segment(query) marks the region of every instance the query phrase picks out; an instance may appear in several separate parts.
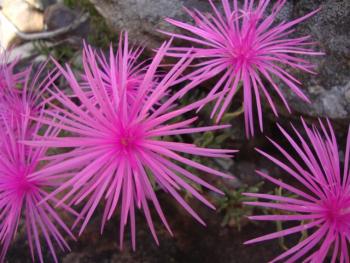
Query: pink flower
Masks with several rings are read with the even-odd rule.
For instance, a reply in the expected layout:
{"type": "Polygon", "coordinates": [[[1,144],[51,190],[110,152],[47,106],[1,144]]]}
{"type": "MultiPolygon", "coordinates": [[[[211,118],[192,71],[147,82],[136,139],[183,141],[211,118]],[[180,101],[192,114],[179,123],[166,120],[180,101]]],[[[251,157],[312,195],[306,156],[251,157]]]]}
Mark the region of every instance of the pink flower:
{"type": "MultiPolygon", "coordinates": [[[[66,175],[54,176],[43,176],[39,178],[31,178],[31,176],[50,164],[45,161],[47,147],[34,147],[25,145],[20,141],[32,140],[42,127],[39,123],[33,121],[31,117],[41,117],[42,111],[38,105],[42,105],[39,97],[50,81],[38,83],[38,77],[45,64],[31,83],[27,74],[22,90],[14,91],[11,96],[2,98],[2,110],[0,114],[2,125],[0,136],[0,230],[0,240],[2,247],[0,261],[3,262],[10,245],[15,236],[18,227],[23,216],[28,241],[33,262],[37,256],[39,261],[43,262],[43,252],[40,239],[44,239],[55,262],[58,262],[54,247],[55,242],[63,251],[70,248],[65,240],[63,233],[74,238],[69,229],[52,206],[57,200],[53,198],[48,200],[48,190],[57,187],[66,175]],[[43,204],[37,206],[39,202],[43,204]]],[[[58,129],[50,127],[42,135],[51,137],[58,134],[58,129]]],[[[73,213],[75,212],[67,206],[63,206],[64,210],[73,213]]],[[[5,89],[15,89],[16,85],[9,87],[5,89]]]]}
{"type": "MultiPolygon", "coordinates": [[[[51,72],[43,79],[43,71],[46,70],[46,63],[43,63],[35,73],[31,80],[32,67],[30,66],[24,71],[16,75],[18,78],[13,77],[10,73],[5,85],[2,86],[0,100],[0,113],[2,113],[2,117],[0,120],[0,126],[12,121],[7,118],[21,119],[23,114],[26,114],[32,116],[39,116],[44,104],[42,97],[48,86],[58,77],[58,73],[54,71],[51,72]]],[[[5,65],[3,71],[11,72],[10,69],[5,69],[5,65]]],[[[13,122],[12,130],[18,122],[13,122]]],[[[17,124],[21,125],[20,122],[17,124]]]]}
{"type": "Polygon", "coordinates": [[[300,225],[248,241],[246,244],[251,244],[302,232],[308,230],[309,236],[293,247],[271,261],[298,262],[301,257],[307,258],[302,262],[323,262],[328,254],[333,249],[331,262],[335,262],[339,256],[340,262],[349,262],[348,248],[350,233],[350,179],[349,174],[350,130],[348,134],[343,173],[340,164],[340,159],[335,135],[330,123],[328,121],[328,129],[320,122],[321,129],[319,130],[314,126],[310,129],[303,120],[306,136],[302,135],[293,125],[297,140],[293,139],[283,128],[279,127],[285,138],[289,141],[290,145],[295,151],[297,159],[270,138],[272,143],[288,161],[289,165],[262,151],[257,150],[263,155],[296,179],[301,187],[285,183],[262,172],[258,172],[261,176],[287,191],[293,193],[293,197],[286,197],[267,194],[247,194],[245,195],[272,201],[273,202],[250,202],[246,204],[257,206],[276,209],[280,210],[280,215],[263,215],[249,217],[253,220],[286,221],[299,221],[300,225]]]}
{"type": "MultiPolygon", "coordinates": [[[[84,69],[89,68],[95,68],[90,74],[99,75],[109,97],[112,96],[112,92],[118,90],[112,87],[113,83],[119,83],[124,80],[120,78],[126,76],[126,83],[128,100],[133,100],[142,81],[147,68],[144,61],[138,64],[143,48],[139,47],[129,48],[128,37],[127,33],[125,33],[124,42],[124,50],[123,47],[123,37],[120,37],[119,46],[115,55],[111,45],[108,59],[102,52],[96,52],[90,45],[84,44],[83,57],[84,55],[84,64],[83,62],[84,69]],[[123,68],[124,65],[122,61],[126,62],[125,68],[123,68]],[[121,70],[125,70],[125,72],[121,72],[121,70]]],[[[85,88],[90,91],[92,98],[96,101],[93,94],[87,75],[83,73],[83,81],[82,85],[87,87],[85,88]]],[[[85,70],[85,72],[89,72],[89,70],[85,70]]]]}
{"type": "Polygon", "coordinates": [[[23,84],[24,82],[25,77],[28,75],[29,71],[27,70],[22,71],[17,73],[15,72],[15,68],[18,64],[19,59],[16,59],[9,63],[9,52],[4,51],[0,53],[0,97],[2,97],[3,93],[3,91],[9,87],[14,88],[19,84],[23,84]]]}
{"type": "MultiPolygon", "coordinates": [[[[128,90],[129,76],[127,55],[115,62],[118,66],[112,66],[107,83],[102,79],[108,76],[102,75],[91,57],[84,57],[84,69],[91,92],[87,91],[77,81],[70,67],[63,68],[57,65],[71,88],[78,104],[72,101],[72,97],[63,93],[56,87],[51,90],[52,96],[59,103],[51,104],[51,110],[44,111],[46,118],[41,118],[40,121],[61,129],[69,135],[62,137],[46,137],[37,142],[27,142],[33,145],[43,145],[51,147],[73,148],[71,152],[57,155],[57,158],[65,160],[50,167],[33,178],[39,178],[48,174],[75,171],[74,177],[61,185],[52,195],[63,191],[64,195],[60,203],[67,202],[77,205],[84,201],[84,206],[75,225],[83,220],[79,235],[83,232],[99,204],[105,202],[101,229],[102,233],[105,224],[120,207],[120,245],[123,246],[124,229],[129,220],[131,227],[132,246],[135,250],[135,209],[142,209],[155,241],[158,242],[150,210],[149,203],[153,204],[162,222],[171,234],[171,231],[153,188],[153,183],[168,193],[196,219],[204,225],[203,221],[198,215],[186,202],[179,192],[187,191],[210,208],[214,208],[189,182],[198,184],[218,193],[223,193],[187,169],[191,166],[199,171],[217,176],[226,176],[225,174],[190,159],[180,154],[219,158],[228,158],[236,151],[200,148],[193,144],[177,141],[176,136],[216,130],[229,127],[226,125],[193,128],[189,126],[196,121],[196,117],[183,120],[179,118],[211,100],[215,99],[215,95],[181,108],[174,104],[179,97],[180,91],[171,96],[165,96],[191,62],[187,57],[182,58],[170,71],[157,81],[158,77],[157,71],[170,43],[164,43],[156,54],[139,81],[134,91],[128,90]],[[96,98],[96,103],[91,103],[91,94],[96,98]],[[129,99],[131,93],[133,98],[129,99]]],[[[122,54],[129,54],[126,36],[122,54]]]]}
{"type": "MultiPolygon", "coordinates": [[[[209,14],[203,14],[197,10],[193,11],[185,10],[194,19],[195,25],[188,24],[171,19],[167,19],[168,22],[182,29],[189,31],[194,36],[164,32],[170,36],[185,40],[197,45],[193,50],[193,56],[202,60],[194,66],[198,67],[190,76],[200,76],[204,81],[216,76],[220,76],[219,80],[209,93],[210,96],[216,93],[220,90],[224,91],[217,101],[212,113],[212,118],[216,113],[218,122],[229,106],[242,83],[243,89],[246,133],[247,137],[254,135],[253,112],[254,96],[258,115],[260,131],[263,131],[263,122],[261,100],[261,93],[263,93],[276,116],[278,115],[275,105],[271,97],[269,87],[281,98],[286,108],[290,111],[288,104],[275,79],[279,79],[304,101],[310,101],[299,88],[300,82],[283,68],[287,66],[311,73],[313,66],[305,60],[294,55],[321,55],[322,53],[312,51],[309,46],[313,44],[309,42],[309,36],[294,38],[290,35],[294,32],[293,27],[315,14],[318,10],[312,12],[302,17],[289,22],[275,23],[276,17],[285,4],[286,0],[278,0],[273,7],[270,15],[264,16],[270,0],[245,0],[243,6],[240,7],[237,0],[233,0],[233,6],[226,0],[222,0],[223,15],[211,1],[209,0],[212,7],[213,13],[209,14]],[[265,79],[270,85],[264,84],[265,79]]],[[[174,47],[168,55],[178,57],[189,51],[188,47],[174,47]]]]}
{"type": "MultiPolygon", "coordinates": [[[[21,86],[25,83],[25,79],[29,76],[29,70],[25,70],[19,73],[15,73],[15,68],[18,63],[18,58],[10,63],[8,61],[9,52],[4,51],[0,55],[0,113],[4,113],[6,111],[10,110],[9,107],[14,104],[14,100],[18,97],[19,90],[16,87],[21,86]]],[[[3,126],[3,122],[0,118],[0,126],[3,126]]]]}

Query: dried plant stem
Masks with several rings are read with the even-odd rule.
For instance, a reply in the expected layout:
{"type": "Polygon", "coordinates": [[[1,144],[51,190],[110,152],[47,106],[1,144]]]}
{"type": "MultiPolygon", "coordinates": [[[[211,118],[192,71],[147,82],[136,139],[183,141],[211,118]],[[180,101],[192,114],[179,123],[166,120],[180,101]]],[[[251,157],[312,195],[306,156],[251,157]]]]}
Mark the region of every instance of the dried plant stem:
{"type": "Polygon", "coordinates": [[[86,14],[88,13],[82,15],[76,19],[70,24],[64,27],[55,30],[43,32],[33,33],[25,33],[20,30],[17,26],[0,11],[0,17],[5,20],[8,21],[12,28],[15,32],[17,36],[24,40],[29,41],[47,39],[51,39],[60,35],[67,33],[76,29],[82,24],[86,22],[89,18],[89,14],[86,14]]]}

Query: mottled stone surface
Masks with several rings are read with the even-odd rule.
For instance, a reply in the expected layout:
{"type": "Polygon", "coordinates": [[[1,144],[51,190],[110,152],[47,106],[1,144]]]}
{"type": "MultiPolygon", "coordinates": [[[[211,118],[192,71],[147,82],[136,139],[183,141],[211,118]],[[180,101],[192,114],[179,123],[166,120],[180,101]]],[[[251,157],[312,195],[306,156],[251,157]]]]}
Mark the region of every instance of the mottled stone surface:
{"type": "Polygon", "coordinates": [[[62,4],[56,4],[51,6],[46,9],[44,14],[44,18],[45,26],[46,24],[48,30],[54,30],[67,26],[73,22],[77,17],[77,15],[74,11],[62,4]]]}
{"type": "MultiPolygon", "coordinates": [[[[59,3],[52,5],[45,9],[44,16],[44,20],[47,30],[51,31],[66,27],[73,23],[77,19],[78,19],[81,14],[77,11],[73,10],[69,8],[63,4],[59,3]]],[[[81,42],[81,38],[86,38],[89,32],[89,21],[87,21],[82,24],[76,29],[66,34],[60,35],[57,39],[77,38],[77,42],[81,42]]]]}
{"type": "Polygon", "coordinates": [[[293,72],[302,82],[303,88],[312,101],[309,105],[302,102],[289,92],[286,92],[288,100],[296,112],[306,115],[316,117],[320,116],[335,119],[350,119],[350,20],[350,1],[346,0],[330,0],[324,1],[318,0],[302,0],[297,2],[290,11],[290,17],[296,17],[321,7],[320,12],[297,28],[297,34],[303,35],[310,34],[313,40],[317,42],[321,51],[325,52],[324,56],[311,59],[316,66],[317,75],[301,74],[297,72],[293,72]]]}
{"type": "Polygon", "coordinates": [[[191,8],[192,7],[198,8],[200,10],[209,10],[209,6],[207,0],[101,0],[90,0],[101,14],[106,18],[109,25],[116,31],[127,30],[133,40],[144,43],[151,48],[157,48],[161,42],[168,38],[156,30],[173,30],[173,27],[164,21],[164,17],[174,17],[186,21],[191,21],[183,11],[184,6],[191,8]]]}

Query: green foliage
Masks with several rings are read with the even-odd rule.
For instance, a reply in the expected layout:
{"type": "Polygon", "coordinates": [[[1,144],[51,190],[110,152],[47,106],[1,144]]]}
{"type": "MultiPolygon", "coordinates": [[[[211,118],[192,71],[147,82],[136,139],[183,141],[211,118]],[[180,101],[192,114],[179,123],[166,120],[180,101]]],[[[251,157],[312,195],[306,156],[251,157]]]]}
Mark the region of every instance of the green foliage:
{"type": "Polygon", "coordinates": [[[223,219],[221,223],[222,226],[227,226],[236,227],[240,231],[242,227],[248,222],[247,217],[253,214],[254,207],[250,206],[243,205],[243,202],[248,202],[257,201],[256,198],[244,196],[243,193],[247,192],[252,193],[258,193],[263,184],[263,181],[253,186],[242,185],[238,189],[234,190],[224,189],[225,196],[217,200],[218,211],[224,215],[223,219]]]}
{"type": "MultiPolygon", "coordinates": [[[[280,187],[279,187],[275,189],[275,195],[280,196],[292,198],[296,198],[297,196],[290,193],[289,192],[283,193],[283,189],[280,187]]],[[[284,237],[280,237],[278,241],[280,247],[285,250],[289,250],[290,248],[285,244],[285,240],[284,237]]],[[[268,210],[269,212],[269,214],[280,215],[287,215],[292,214],[287,212],[278,211],[274,209],[270,209],[272,210],[268,210]]],[[[302,241],[308,237],[308,234],[306,230],[305,230],[301,232],[301,236],[300,239],[298,243],[302,242],[302,241]]],[[[284,229],[281,221],[275,221],[277,231],[281,231],[284,229]]],[[[305,222],[301,222],[301,224],[305,224],[305,222]]],[[[267,210],[265,210],[266,211],[267,213],[267,210]]]]}
{"type": "Polygon", "coordinates": [[[78,53],[76,49],[69,45],[60,44],[51,46],[47,45],[47,42],[39,40],[38,41],[34,41],[33,44],[37,52],[47,57],[53,56],[51,57],[53,57],[60,62],[70,63],[77,57],[78,53]]]}
{"type": "Polygon", "coordinates": [[[208,131],[210,132],[206,132],[200,136],[194,136],[194,144],[201,147],[216,148],[220,148],[226,140],[230,138],[230,133],[228,132],[224,132],[220,134],[217,133],[219,132],[214,132],[208,131]]]}
{"type": "Polygon", "coordinates": [[[221,122],[223,123],[227,123],[231,121],[244,113],[244,109],[242,105],[241,107],[237,109],[237,110],[233,112],[229,112],[225,113],[223,117],[221,122]]]}

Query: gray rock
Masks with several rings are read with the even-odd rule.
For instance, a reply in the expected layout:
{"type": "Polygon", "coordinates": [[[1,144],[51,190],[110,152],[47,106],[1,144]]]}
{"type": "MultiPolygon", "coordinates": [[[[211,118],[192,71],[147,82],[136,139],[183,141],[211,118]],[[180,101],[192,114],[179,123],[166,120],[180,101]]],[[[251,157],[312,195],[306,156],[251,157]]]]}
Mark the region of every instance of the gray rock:
{"type": "Polygon", "coordinates": [[[67,26],[73,22],[77,17],[77,13],[72,10],[66,6],[62,4],[56,4],[51,6],[45,10],[44,17],[44,22],[48,30],[54,30],[67,26]]]}
{"type": "Polygon", "coordinates": [[[325,0],[321,1],[313,0],[302,0],[297,2],[289,14],[291,18],[296,17],[321,7],[321,11],[312,18],[306,21],[297,28],[297,35],[311,35],[313,40],[317,41],[321,51],[325,52],[325,56],[312,58],[311,60],[316,66],[317,75],[313,75],[290,71],[301,80],[303,89],[310,99],[312,103],[310,104],[304,103],[288,90],[284,90],[285,94],[293,109],[300,114],[316,117],[320,116],[335,119],[350,119],[350,19],[350,1],[346,0],[325,0]]]}
{"type": "MultiPolygon", "coordinates": [[[[47,30],[51,31],[59,29],[68,26],[74,22],[81,14],[69,8],[63,4],[58,3],[53,5],[52,5],[47,8],[44,13],[44,22],[47,30]]],[[[64,39],[68,36],[71,37],[73,36],[79,38],[84,38],[88,35],[89,29],[89,21],[86,21],[73,31],[59,36],[60,39],[64,39]]]]}
{"type": "Polygon", "coordinates": [[[16,59],[21,58],[21,60],[26,60],[24,59],[32,58],[36,51],[35,45],[31,42],[27,42],[29,43],[25,43],[12,49],[8,60],[10,62],[14,61],[16,59]]]}
{"type": "MultiPolygon", "coordinates": [[[[326,56],[310,58],[316,66],[316,70],[319,74],[315,76],[289,70],[303,82],[303,90],[311,98],[312,104],[304,103],[287,89],[283,88],[283,84],[279,82],[294,112],[314,117],[321,116],[337,119],[348,119],[350,115],[350,29],[350,0],[300,0],[298,1],[289,1],[280,14],[280,19],[290,19],[299,17],[311,11],[321,7],[321,11],[312,18],[298,26],[296,35],[311,34],[313,40],[319,43],[319,49],[325,52],[326,56]]],[[[95,5],[97,9],[106,19],[111,28],[118,32],[122,30],[128,30],[132,39],[144,43],[150,48],[154,48],[167,38],[155,30],[159,29],[174,31],[175,29],[163,21],[165,17],[174,17],[186,22],[192,21],[183,11],[183,6],[194,8],[204,11],[209,9],[208,0],[89,0],[95,5]]]]}
{"type": "Polygon", "coordinates": [[[123,30],[127,30],[131,38],[136,41],[143,43],[150,48],[154,48],[158,47],[160,43],[169,38],[166,36],[156,31],[159,30],[169,30],[174,31],[173,27],[163,20],[164,18],[169,17],[180,19],[184,21],[191,21],[183,10],[184,6],[191,8],[192,7],[198,8],[200,10],[209,10],[209,6],[208,1],[204,0],[101,0],[89,0],[94,4],[96,8],[106,19],[109,26],[118,33],[123,30]]]}

